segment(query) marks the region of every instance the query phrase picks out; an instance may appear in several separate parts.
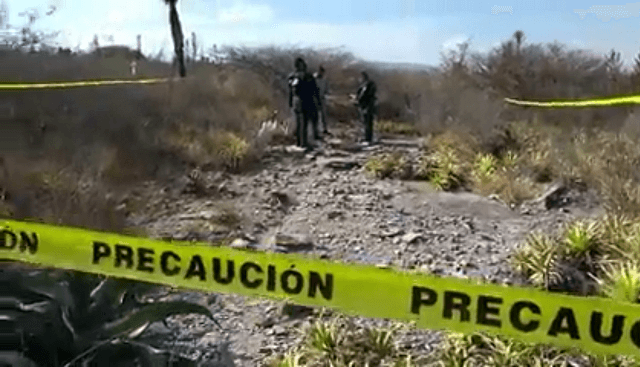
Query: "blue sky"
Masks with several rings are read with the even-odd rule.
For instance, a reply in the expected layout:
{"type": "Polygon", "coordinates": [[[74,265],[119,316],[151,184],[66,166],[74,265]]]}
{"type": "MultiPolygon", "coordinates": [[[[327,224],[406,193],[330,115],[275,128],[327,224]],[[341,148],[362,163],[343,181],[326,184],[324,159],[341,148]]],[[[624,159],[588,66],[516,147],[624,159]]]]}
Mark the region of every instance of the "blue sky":
{"type": "MultiPolygon", "coordinates": [[[[520,29],[524,31],[529,42],[550,42],[557,40],[571,46],[589,49],[601,55],[613,47],[622,52],[625,61],[630,62],[640,49],[640,3],[613,3],[565,0],[474,1],[468,0],[336,0],[314,1],[274,0],[181,0],[179,9],[185,35],[195,31],[199,40],[206,46],[227,44],[253,46],[272,44],[327,47],[342,46],[363,58],[374,61],[422,63],[434,65],[438,63],[440,52],[468,38],[474,50],[487,50],[520,29]]],[[[170,52],[171,46],[167,9],[162,0],[112,0],[99,2],[94,0],[5,0],[10,10],[9,24],[20,25],[25,21],[18,13],[33,6],[43,14],[51,4],[59,8],[56,13],[39,21],[39,28],[64,31],[58,40],[65,46],[86,48],[96,33],[108,44],[106,36],[113,36],[113,43],[135,46],[136,34],[142,34],[143,52],[156,52],[163,47],[170,52]]]]}

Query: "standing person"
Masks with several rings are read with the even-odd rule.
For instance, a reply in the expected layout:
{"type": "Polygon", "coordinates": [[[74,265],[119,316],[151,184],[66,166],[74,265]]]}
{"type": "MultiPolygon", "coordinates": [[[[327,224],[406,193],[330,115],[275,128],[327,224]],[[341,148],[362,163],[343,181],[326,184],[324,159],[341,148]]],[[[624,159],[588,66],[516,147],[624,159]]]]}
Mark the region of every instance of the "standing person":
{"type": "Polygon", "coordinates": [[[324,135],[328,135],[327,115],[326,110],[326,96],[328,93],[328,81],[324,76],[325,70],[321,64],[318,72],[313,76],[315,77],[319,92],[320,107],[319,108],[319,121],[322,126],[324,135]]]}
{"type": "Polygon", "coordinates": [[[373,144],[373,123],[377,101],[376,100],[376,96],[377,88],[375,83],[371,81],[366,71],[361,71],[361,83],[358,89],[356,97],[356,103],[359,109],[361,119],[363,123],[365,132],[365,144],[373,144]]]}
{"type": "Polygon", "coordinates": [[[135,59],[131,61],[130,66],[130,73],[132,76],[136,76],[137,72],[137,63],[135,59]]]}
{"type": "Polygon", "coordinates": [[[308,141],[308,125],[310,121],[313,125],[314,139],[319,140],[319,135],[317,129],[317,119],[319,103],[319,98],[317,85],[312,74],[307,71],[307,66],[304,60],[300,57],[295,60],[295,71],[289,75],[288,79],[289,89],[289,107],[292,108],[296,118],[296,124],[297,146],[304,148],[308,151],[312,149],[308,141]]]}

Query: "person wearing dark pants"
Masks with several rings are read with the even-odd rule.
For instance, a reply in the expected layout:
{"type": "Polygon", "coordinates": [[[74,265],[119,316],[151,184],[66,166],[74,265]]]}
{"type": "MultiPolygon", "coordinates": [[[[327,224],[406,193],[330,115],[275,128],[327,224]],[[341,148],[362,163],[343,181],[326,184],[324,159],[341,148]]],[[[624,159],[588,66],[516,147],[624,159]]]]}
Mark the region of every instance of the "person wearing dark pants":
{"type": "Polygon", "coordinates": [[[317,129],[317,113],[304,109],[298,111],[294,111],[296,118],[296,132],[297,146],[304,148],[307,150],[311,150],[312,146],[308,139],[308,135],[309,133],[308,128],[310,123],[312,126],[312,131],[316,140],[319,140],[317,129]]]}
{"type": "Polygon", "coordinates": [[[295,71],[288,76],[289,94],[289,107],[292,108],[296,118],[296,128],[297,144],[299,147],[304,148],[308,151],[312,148],[308,140],[308,126],[311,122],[314,135],[314,138],[319,139],[317,126],[319,101],[318,89],[313,75],[307,71],[307,66],[305,62],[302,58],[295,59],[295,71]]]}
{"type": "Polygon", "coordinates": [[[361,120],[364,126],[365,134],[365,143],[369,144],[373,144],[373,123],[375,115],[376,99],[376,84],[372,81],[370,79],[366,71],[361,71],[361,83],[358,89],[356,97],[356,101],[359,111],[361,120]]]}
{"type": "Polygon", "coordinates": [[[370,144],[374,143],[373,142],[373,120],[374,118],[373,113],[369,112],[363,112],[362,114],[362,118],[364,126],[365,137],[364,138],[365,143],[370,144]]]}
{"type": "Polygon", "coordinates": [[[319,113],[319,122],[322,126],[324,135],[329,135],[327,121],[326,97],[329,92],[328,88],[328,84],[327,80],[325,76],[325,70],[323,66],[320,66],[318,72],[314,75],[319,91],[320,102],[319,113]]]}

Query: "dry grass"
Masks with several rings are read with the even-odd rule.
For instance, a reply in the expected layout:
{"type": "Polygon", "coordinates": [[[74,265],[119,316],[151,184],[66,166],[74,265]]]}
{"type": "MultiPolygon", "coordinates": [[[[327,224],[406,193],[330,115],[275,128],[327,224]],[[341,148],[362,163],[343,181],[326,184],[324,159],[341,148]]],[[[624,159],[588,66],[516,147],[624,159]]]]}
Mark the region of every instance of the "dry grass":
{"type": "Polygon", "coordinates": [[[371,157],[366,163],[364,167],[365,171],[378,178],[407,178],[411,176],[410,164],[401,153],[395,152],[393,153],[384,153],[371,157]]]}
{"type": "Polygon", "coordinates": [[[471,366],[506,367],[532,366],[549,367],[561,367],[571,365],[594,367],[623,367],[639,366],[634,359],[622,356],[602,356],[585,355],[576,349],[558,348],[550,345],[530,344],[503,337],[485,334],[480,332],[467,335],[455,333],[445,333],[442,343],[435,352],[425,355],[417,355],[401,351],[397,348],[395,341],[398,331],[409,326],[398,324],[390,328],[356,328],[348,320],[337,317],[327,321],[319,319],[302,331],[301,343],[284,354],[271,359],[268,365],[275,367],[313,367],[328,366],[341,367],[364,366],[407,367],[448,367],[471,366]]]}
{"type": "Polygon", "coordinates": [[[194,128],[194,127],[182,124],[177,124],[168,130],[164,138],[166,146],[184,160],[209,169],[226,169],[235,172],[237,172],[249,157],[250,152],[250,143],[244,138],[233,132],[227,131],[214,131],[194,128]]]}
{"type": "Polygon", "coordinates": [[[120,232],[126,230],[125,215],[116,209],[117,203],[109,196],[107,188],[92,178],[74,171],[54,161],[31,161],[24,159],[20,159],[18,164],[9,166],[10,176],[4,178],[0,183],[7,191],[7,200],[1,203],[5,216],[10,218],[41,221],[80,227],[120,232]]]}
{"type": "Polygon", "coordinates": [[[435,362],[419,365],[445,367],[468,366],[506,367],[530,366],[551,367],[559,367],[571,365],[576,365],[592,367],[629,367],[639,365],[634,359],[622,356],[611,356],[605,357],[586,355],[577,350],[558,348],[546,345],[524,343],[507,338],[494,336],[483,333],[475,333],[468,335],[449,333],[444,342],[433,358],[435,362]]]}
{"type": "Polygon", "coordinates": [[[377,133],[383,135],[381,136],[390,135],[417,136],[421,135],[420,131],[417,128],[413,123],[392,121],[390,120],[377,120],[375,124],[374,128],[377,133]]]}
{"type": "Polygon", "coordinates": [[[337,367],[360,366],[414,366],[412,356],[402,352],[395,346],[394,341],[397,331],[404,326],[398,324],[387,329],[377,328],[358,328],[348,320],[339,317],[326,321],[321,317],[302,332],[302,341],[300,345],[282,356],[277,356],[270,361],[270,366],[279,367],[310,367],[333,366],[337,367]]]}

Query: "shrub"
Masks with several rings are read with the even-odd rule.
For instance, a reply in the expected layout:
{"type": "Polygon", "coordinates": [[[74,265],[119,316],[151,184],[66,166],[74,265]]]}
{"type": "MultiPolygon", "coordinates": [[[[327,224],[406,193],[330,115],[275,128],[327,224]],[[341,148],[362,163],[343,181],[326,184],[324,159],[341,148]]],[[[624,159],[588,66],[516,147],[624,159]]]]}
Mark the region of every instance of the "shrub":
{"type": "Polygon", "coordinates": [[[390,154],[388,153],[376,155],[368,159],[364,167],[365,171],[373,175],[378,178],[392,178],[390,177],[406,178],[406,172],[410,166],[409,163],[402,154],[403,153],[395,152],[390,154]]]}

